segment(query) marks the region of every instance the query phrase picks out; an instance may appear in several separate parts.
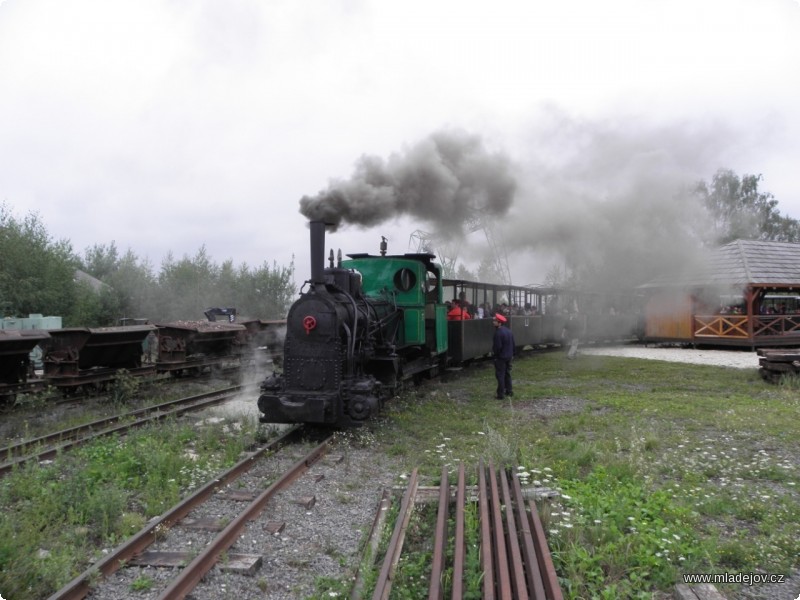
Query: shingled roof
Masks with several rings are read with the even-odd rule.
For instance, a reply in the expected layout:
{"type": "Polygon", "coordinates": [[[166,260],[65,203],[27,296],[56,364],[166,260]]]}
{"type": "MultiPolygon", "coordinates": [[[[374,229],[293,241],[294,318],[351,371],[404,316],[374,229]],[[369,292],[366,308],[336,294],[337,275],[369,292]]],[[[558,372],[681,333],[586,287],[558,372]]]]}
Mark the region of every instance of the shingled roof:
{"type": "Polygon", "coordinates": [[[680,277],[660,277],[642,286],[647,288],[681,286],[736,285],[748,285],[786,287],[800,287],[800,243],[742,240],[736,240],[711,251],[701,262],[687,269],[680,277]]]}

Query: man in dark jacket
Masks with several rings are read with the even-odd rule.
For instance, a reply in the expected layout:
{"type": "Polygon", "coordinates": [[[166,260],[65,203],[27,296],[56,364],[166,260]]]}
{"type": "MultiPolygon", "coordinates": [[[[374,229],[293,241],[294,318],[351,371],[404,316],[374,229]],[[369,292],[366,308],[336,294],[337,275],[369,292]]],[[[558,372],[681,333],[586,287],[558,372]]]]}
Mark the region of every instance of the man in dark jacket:
{"type": "Polygon", "coordinates": [[[511,373],[511,365],[514,353],[515,345],[513,334],[509,328],[502,325],[507,322],[507,317],[499,312],[493,316],[493,322],[495,329],[492,352],[493,353],[497,383],[496,395],[497,399],[504,399],[504,396],[513,396],[511,373]]]}

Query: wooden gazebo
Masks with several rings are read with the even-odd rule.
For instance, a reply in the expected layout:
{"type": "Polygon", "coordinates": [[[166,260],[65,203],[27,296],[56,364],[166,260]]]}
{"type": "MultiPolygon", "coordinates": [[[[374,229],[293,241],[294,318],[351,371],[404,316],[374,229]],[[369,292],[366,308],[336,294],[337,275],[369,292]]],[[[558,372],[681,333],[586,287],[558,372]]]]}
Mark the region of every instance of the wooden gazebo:
{"type": "Polygon", "coordinates": [[[800,244],[793,243],[737,240],[710,252],[694,265],[689,266],[678,276],[660,278],[641,287],[648,295],[645,311],[645,341],[687,343],[698,345],[717,345],[759,347],[800,346],[800,244]]]}

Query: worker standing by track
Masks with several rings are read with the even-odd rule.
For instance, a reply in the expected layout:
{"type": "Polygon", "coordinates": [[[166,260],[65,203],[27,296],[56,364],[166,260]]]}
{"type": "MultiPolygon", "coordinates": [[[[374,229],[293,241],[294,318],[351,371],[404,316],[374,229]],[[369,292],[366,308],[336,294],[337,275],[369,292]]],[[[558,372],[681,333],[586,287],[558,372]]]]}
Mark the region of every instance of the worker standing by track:
{"type": "Polygon", "coordinates": [[[501,400],[508,396],[513,396],[513,391],[511,373],[515,344],[513,334],[509,328],[503,325],[509,320],[502,313],[498,312],[493,316],[493,323],[495,327],[492,350],[495,366],[495,372],[497,383],[496,398],[501,400]]]}

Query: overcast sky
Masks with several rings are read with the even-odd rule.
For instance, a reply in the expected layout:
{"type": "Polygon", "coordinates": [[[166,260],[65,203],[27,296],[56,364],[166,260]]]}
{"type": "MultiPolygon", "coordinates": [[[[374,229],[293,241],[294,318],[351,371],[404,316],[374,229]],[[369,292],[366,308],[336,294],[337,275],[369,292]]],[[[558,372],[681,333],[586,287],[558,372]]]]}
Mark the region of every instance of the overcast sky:
{"type": "MultiPolygon", "coordinates": [[[[78,254],[93,244],[114,242],[159,266],[166,253],[193,255],[203,244],[215,262],[288,265],[294,254],[298,283],[308,277],[308,235],[299,201],[352,178],[362,157],[387,164],[422,155],[432,136],[446,132],[477,143],[477,152],[502,159],[515,183],[513,197],[498,210],[497,232],[514,248],[543,250],[549,236],[564,237],[571,220],[622,197],[668,204],[671,189],[685,181],[709,180],[721,166],[742,174],[763,174],[761,190],[774,193],[782,213],[800,220],[800,0],[565,0],[475,1],[295,0],[0,0],[0,197],[18,218],[37,211],[55,239],[69,238],[78,254]]],[[[389,238],[390,253],[408,252],[411,232],[437,228],[424,214],[398,208],[402,216],[363,226],[345,222],[328,241],[345,252],[377,252],[381,234],[389,238]]],[[[530,261],[514,266],[513,283],[534,283],[542,274],[530,261]]],[[[611,220],[604,227],[619,236],[618,222],[611,220]]]]}

